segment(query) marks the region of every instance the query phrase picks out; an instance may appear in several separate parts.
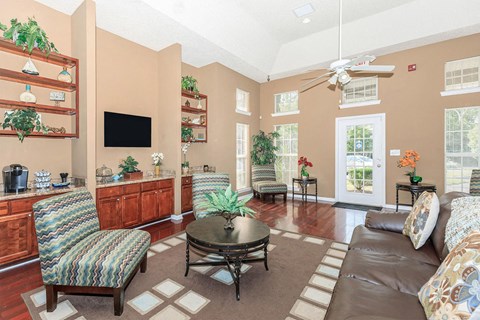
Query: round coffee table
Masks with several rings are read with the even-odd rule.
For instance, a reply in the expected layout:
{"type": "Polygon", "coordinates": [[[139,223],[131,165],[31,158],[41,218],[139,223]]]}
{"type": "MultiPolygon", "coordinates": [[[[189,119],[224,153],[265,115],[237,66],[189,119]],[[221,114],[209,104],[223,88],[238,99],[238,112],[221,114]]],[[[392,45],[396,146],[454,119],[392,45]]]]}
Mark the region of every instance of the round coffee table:
{"type": "Polygon", "coordinates": [[[185,276],[187,276],[189,271],[189,266],[196,266],[207,265],[211,266],[222,265],[226,265],[232,277],[236,287],[236,298],[240,301],[240,277],[242,264],[246,262],[256,262],[263,261],[266,270],[268,270],[268,264],[267,259],[268,253],[267,249],[269,241],[270,229],[267,225],[257,220],[249,218],[239,217],[233,220],[235,227],[233,230],[225,230],[224,225],[226,221],[223,217],[217,216],[213,216],[197,220],[192,222],[187,226],[186,231],[187,238],[186,245],[186,269],[185,276]],[[202,253],[208,254],[212,253],[223,257],[224,260],[199,262],[190,262],[190,246],[198,250],[202,253]],[[258,252],[263,250],[263,257],[255,256],[252,257],[252,253],[258,252]]]}

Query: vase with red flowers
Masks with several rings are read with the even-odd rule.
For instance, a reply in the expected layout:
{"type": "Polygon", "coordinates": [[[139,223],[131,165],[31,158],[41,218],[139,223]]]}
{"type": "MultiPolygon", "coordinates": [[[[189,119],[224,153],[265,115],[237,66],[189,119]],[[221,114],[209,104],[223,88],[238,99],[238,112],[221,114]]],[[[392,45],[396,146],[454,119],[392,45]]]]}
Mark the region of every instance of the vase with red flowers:
{"type": "Polygon", "coordinates": [[[301,166],[301,175],[302,179],[308,179],[309,175],[308,170],[307,172],[307,167],[313,167],[313,166],[312,162],[308,161],[307,157],[303,156],[301,156],[298,160],[298,165],[301,166]]]}

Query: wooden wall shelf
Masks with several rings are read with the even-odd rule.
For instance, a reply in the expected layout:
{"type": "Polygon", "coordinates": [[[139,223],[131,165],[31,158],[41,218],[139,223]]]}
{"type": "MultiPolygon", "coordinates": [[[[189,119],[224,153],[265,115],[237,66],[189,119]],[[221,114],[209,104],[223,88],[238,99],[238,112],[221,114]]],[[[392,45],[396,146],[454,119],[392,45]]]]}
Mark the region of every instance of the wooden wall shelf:
{"type": "MultiPolygon", "coordinates": [[[[50,78],[26,74],[22,72],[0,68],[0,80],[29,85],[67,92],[74,92],[74,101],[75,106],[73,108],[21,102],[0,98],[0,108],[7,109],[21,109],[32,108],[39,112],[69,116],[75,116],[75,131],[71,133],[51,133],[44,135],[37,131],[28,136],[33,137],[58,138],[79,138],[79,60],[75,58],[52,52],[47,56],[38,49],[34,49],[30,55],[20,47],[18,47],[11,41],[0,37],[0,51],[24,57],[29,57],[33,59],[56,65],[63,67],[71,68],[75,71],[73,83],[69,83],[50,78]]],[[[0,135],[15,136],[16,132],[12,130],[0,130],[0,135]]],[[[58,72],[62,71],[59,68],[58,72]]],[[[48,125],[48,123],[43,124],[48,125]]]]}
{"type": "Polygon", "coordinates": [[[184,106],[182,104],[182,112],[190,113],[195,114],[205,114],[208,112],[204,109],[200,109],[184,106]]]}
{"type": "MultiPolygon", "coordinates": [[[[182,113],[182,117],[184,117],[183,113],[189,115],[193,114],[196,115],[195,118],[202,118],[202,123],[204,118],[206,124],[196,124],[189,122],[181,122],[181,126],[184,127],[196,129],[194,133],[195,137],[195,141],[189,141],[192,143],[206,143],[208,134],[208,96],[204,94],[191,92],[190,91],[182,90],[182,103],[181,107],[182,113]],[[190,106],[185,106],[185,102],[190,98],[198,101],[203,99],[202,105],[202,109],[198,109],[190,106]]],[[[182,140],[182,143],[188,142],[182,140]]]]}
{"type": "Polygon", "coordinates": [[[204,94],[199,93],[195,93],[191,91],[183,90],[182,88],[182,96],[192,98],[198,100],[204,100],[208,98],[208,96],[204,94]]]}
{"type": "Polygon", "coordinates": [[[206,130],[207,126],[205,125],[197,124],[182,122],[182,126],[184,127],[195,128],[205,128],[206,130]]]}

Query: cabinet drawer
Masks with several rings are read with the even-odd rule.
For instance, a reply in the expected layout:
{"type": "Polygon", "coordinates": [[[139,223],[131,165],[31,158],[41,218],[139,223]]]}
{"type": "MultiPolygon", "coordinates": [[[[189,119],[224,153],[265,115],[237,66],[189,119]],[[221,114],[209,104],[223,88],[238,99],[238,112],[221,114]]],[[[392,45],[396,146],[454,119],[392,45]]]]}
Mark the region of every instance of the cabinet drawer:
{"type": "Polygon", "coordinates": [[[157,190],[158,188],[158,182],[156,181],[152,182],[146,182],[142,183],[142,191],[146,191],[157,190]]]}
{"type": "Polygon", "coordinates": [[[124,194],[139,193],[141,188],[140,183],[136,183],[134,184],[130,184],[123,186],[123,192],[124,194]]]}
{"type": "Polygon", "coordinates": [[[7,215],[9,213],[8,206],[8,202],[6,201],[4,202],[0,202],[0,216],[5,215],[7,215]]]}
{"type": "Polygon", "coordinates": [[[185,185],[192,184],[192,177],[182,177],[182,186],[185,185]]]}
{"type": "Polygon", "coordinates": [[[33,204],[43,199],[48,198],[44,196],[42,197],[28,198],[19,200],[15,200],[11,201],[11,212],[12,214],[25,212],[32,211],[32,208],[33,204]]]}
{"type": "Polygon", "coordinates": [[[168,179],[166,180],[160,180],[159,183],[159,187],[160,189],[165,188],[169,188],[173,187],[173,179],[168,179]]]}
{"type": "Polygon", "coordinates": [[[121,195],[122,193],[122,187],[120,186],[116,187],[112,187],[102,188],[97,189],[97,198],[101,199],[104,198],[112,197],[121,195]]]}

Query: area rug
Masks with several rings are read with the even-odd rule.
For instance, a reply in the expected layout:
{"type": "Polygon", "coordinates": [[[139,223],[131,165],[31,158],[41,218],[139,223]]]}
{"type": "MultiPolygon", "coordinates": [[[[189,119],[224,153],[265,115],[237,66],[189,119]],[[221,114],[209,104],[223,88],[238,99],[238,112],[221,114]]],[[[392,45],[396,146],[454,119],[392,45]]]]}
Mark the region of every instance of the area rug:
{"type": "Polygon", "coordinates": [[[382,209],[382,207],[376,206],[372,206],[355,204],[340,202],[336,202],[331,206],[333,207],[349,209],[363,211],[374,210],[381,211],[382,209]]]}
{"type": "MultiPolygon", "coordinates": [[[[45,291],[43,287],[21,294],[33,319],[153,319],[176,320],[199,319],[217,320],[224,319],[267,319],[278,320],[289,319],[320,320],[324,318],[339,271],[348,248],[346,244],[271,228],[271,235],[268,258],[269,272],[264,269],[263,261],[243,265],[240,287],[240,302],[235,299],[235,286],[225,266],[209,267],[201,266],[191,267],[188,276],[184,278],[185,266],[185,233],[180,233],[153,244],[149,251],[148,268],[146,274],[138,273],[126,290],[124,311],[121,317],[114,317],[113,312],[113,298],[106,296],[60,295],[56,311],[52,313],[45,313],[45,291]]],[[[211,259],[215,259],[219,256],[202,256],[191,252],[191,261],[211,259]]]]}

